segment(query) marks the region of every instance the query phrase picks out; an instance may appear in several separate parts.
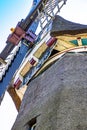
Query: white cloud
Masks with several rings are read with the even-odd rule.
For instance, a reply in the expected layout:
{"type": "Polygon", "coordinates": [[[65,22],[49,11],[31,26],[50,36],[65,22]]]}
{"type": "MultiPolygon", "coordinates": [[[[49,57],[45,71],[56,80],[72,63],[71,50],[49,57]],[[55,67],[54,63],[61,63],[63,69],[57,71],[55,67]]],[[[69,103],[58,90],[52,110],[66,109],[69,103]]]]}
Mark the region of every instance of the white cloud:
{"type": "Polygon", "coordinates": [[[67,0],[66,5],[64,5],[59,14],[60,15],[66,19],[74,22],[83,24],[87,24],[87,12],[86,14],[87,10],[87,0],[67,0]]]}

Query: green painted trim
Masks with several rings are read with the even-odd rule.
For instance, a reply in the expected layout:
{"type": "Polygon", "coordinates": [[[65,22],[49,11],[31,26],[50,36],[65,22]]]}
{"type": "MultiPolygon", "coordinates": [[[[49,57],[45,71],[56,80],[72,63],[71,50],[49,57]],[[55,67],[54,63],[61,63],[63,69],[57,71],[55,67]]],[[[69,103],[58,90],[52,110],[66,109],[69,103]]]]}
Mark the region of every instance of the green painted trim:
{"type": "MultiPolygon", "coordinates": [[[[87,38],[85,39],[81,39],[82,41],[82,45],[87,45],[87,38]]],[[[78,46],[78,41],[76,40],[73,40],[71,41],[70,42],[78,46]]]]}

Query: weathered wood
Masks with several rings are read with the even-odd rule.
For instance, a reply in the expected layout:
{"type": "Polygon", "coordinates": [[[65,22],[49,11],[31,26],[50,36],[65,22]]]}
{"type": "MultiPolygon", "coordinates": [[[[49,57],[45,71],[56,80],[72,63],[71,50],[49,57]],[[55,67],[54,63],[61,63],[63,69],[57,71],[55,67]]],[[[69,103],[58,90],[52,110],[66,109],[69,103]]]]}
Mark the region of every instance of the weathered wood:
{"type": "Polygon", "coordinates": [[[13,101],[17,110],[18,111],[19,111],[21,103],[22,100],[27,87],[27,85],[24,85],[23,87],[18,90],[12,87],[12,86],[7,88],[9,89],[7,90],[13,101]]]}

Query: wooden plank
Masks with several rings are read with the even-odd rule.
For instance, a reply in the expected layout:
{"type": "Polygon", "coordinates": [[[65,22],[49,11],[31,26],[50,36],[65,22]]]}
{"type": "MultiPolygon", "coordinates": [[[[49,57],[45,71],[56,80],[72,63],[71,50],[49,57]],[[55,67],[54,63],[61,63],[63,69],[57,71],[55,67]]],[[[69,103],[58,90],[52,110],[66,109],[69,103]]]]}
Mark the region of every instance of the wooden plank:
{"type": "Polygon", "coordinates": [[[48,47],[46,44],[47,43],[43,43],[37,50],[34,54],[35,57],[39,59],[43,54],[48,47]]]}
{"type": "Polygon", "coordinates": [[[84,34],[71,35],[68,34],[60,36],[56,36],[56,38],[65,40],[66,41],[78,40],[76,39],[79,37],[81,37],[81,39],[86,38],[87,38],[87,33],[82,33],[84,34]]]}
{"type": "Polygon", "coordinates": [[[23,68],[20,73],[20,75],[24,77],[30,69],[32,66],[29,62],[30,61],[28,61],[23,68]]]}
{"type": "Polygon", "coordinates": [[[69,48],[75,47],[76,45],[68,41],[65,41],[61,39],[58,39],[57,43],[54,49],[60,51],[62,51],[69,48]]]}

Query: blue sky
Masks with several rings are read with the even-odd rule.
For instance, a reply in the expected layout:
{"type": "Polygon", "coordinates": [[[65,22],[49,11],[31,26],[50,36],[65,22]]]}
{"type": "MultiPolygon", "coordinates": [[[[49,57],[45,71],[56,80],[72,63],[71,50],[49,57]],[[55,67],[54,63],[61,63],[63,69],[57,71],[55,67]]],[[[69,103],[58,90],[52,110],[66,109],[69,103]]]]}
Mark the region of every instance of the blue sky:
{"type": "MultiPolygon", "coordinates": [[[[10,30],[11,27],[15,27],[20,20],[25,18],[29,12],[32,2],[32,0],[0,0],[0,51],[2,50],[5,45],[6,40],[9,34],[11,33],[10,30]]],[[[66,19],[75,22],[85,24],[87,24],[87,0],[67,0],[67,1],[66,5],[62,8],[59,14],[60,15],[64,17],[66,19]]],[[[5,98],[2,104],[2,106],[0,106],[0,130],[10,130],[12,126],[12,125],[15,120],[17,113],[11,100],[8,95],[7,93],[5,97],[5,98]]]]}
{"type": "Polygon", "coordinates": [[[5,45],[6,40],[9,34],[11,33],[10,30],[11,27],[15,27],[18,21],[20,21],[20,20],[25,18],[27,15],[30,9],[32,2],[32,0],[0,0],[0,52],[5,45]]]}

